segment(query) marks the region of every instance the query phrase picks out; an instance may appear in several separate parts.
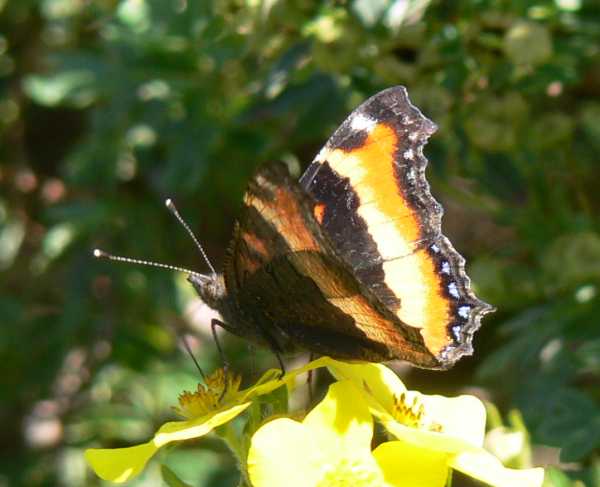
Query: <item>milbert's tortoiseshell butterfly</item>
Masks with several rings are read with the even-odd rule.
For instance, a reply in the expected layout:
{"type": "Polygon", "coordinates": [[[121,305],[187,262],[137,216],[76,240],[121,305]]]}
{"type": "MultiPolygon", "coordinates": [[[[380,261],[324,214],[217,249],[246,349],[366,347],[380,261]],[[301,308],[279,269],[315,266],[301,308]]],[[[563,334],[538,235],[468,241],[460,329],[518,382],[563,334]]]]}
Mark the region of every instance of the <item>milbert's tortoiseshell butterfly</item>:
{"type": "Polygon", "coordinates": [[[400,358],[422,368],[448,369],[461,357],[472,353],[472,334],[479,328],[481,318],[493,308],[476,297],[470,289],[470,281],[464,270],[464,260],[441,231],[442,207],[431,195],[425,176],[426,159],[421,150],[437,127],[410,103],[405,87],[397,86],[374,95],[352,112],[327,142],[298,182],[292,178],[284,164],[267,164],[254,175],[244,198],[244,208],[234,230],[223,273],[190,274],[189,280],[203,300],[222,315],[214,323],[235,334],[271,348],[278,355],[298,349],[347,360],[384,361],[400,358]]]}

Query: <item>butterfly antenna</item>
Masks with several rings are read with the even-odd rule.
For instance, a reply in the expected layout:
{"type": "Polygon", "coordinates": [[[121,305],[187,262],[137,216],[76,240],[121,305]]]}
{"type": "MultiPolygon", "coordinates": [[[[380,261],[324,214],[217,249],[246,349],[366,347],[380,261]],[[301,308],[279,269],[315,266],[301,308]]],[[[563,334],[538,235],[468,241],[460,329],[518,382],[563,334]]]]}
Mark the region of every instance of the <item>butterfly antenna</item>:
{"type": "Polygon", "coordinates": [[[217,274],[215,269],[209,260],[207,256],[205,251],[197,238],[187,223],[183,219],[179,213],[172,200],[170,198],[165,201],[166,206],[169,210],[176,218],[184,228],[193,240],[211,271],[213,275],[217,274]]]}
{"type": "Polygon", "coordinates": [[[108,260],[122,262],[166,269],[185,273],[196,276],[200,276],[201,274],[186,268],[156,262],[137,259],[110,254],[102,250],[98,249],[94,249],[93,252],[94,257],[99,258],[103,258],[108,260]]]}
{"type": "Polygon", "coordinates": [[[187,339],[185,335],[181,333],[178,333],[179,336],[187,352],[193,361],[200,374],[201,377],[205,384],[206,384],[206,376],[194,355],[190,347],[187,339]]]}

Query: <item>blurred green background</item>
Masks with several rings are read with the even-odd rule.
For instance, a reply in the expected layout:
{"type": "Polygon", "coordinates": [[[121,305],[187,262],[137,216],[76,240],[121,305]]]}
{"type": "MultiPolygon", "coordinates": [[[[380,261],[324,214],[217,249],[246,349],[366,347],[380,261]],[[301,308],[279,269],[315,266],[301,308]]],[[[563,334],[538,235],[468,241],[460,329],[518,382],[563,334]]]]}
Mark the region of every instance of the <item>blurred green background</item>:
{"type": "MultiPolygon", "coordinates": [[[[591,0],[489,0],[441,1],[413,0],[284,1],[272,0],[0,0],[0,486],[73,486],[102,484],[84,465],[81,452],[87,446],[122,446],[145,440],[167,418],[180,390],[194,388],[198,377],[176,338],[175,328],[188,333],[200,362],[210,370],[221,364],[208,331],[209,312],[195,299],[184,275],[93,260],[89,251],[96,246],[118,253],[204,270],[204,265],[191,241],[162,205],[170,195],[200,237],[213,261],[220,266],[247,179],[259,164],[278,158],[303,169],[353,106],[379,90],[397,84],[407,85],[412,101],[441,127],[426,148],[432,192],[446,207],[444,230],[468,260],[468,269],[480,296],[498,308],[475,337],[476,354],[444,373],[401,368],[411,388],[446,394],[474,391],[495,403],[503,416],[522,416],[531,438],[534,465],[548,465],[547,486],[600,486],[600,158],[600,2],[591,0]]],[[[220,443],[209,438],[165,454],[162,460],[192,485],[233,486],[238,482],[233,461],[220,443]]],[[[222,337],[235,367],[250,376],[276,363],[266,351],[252,352],[240,339],[222,337]]],[[[134,485],[160,485],[158,461],[134,485]]]]}

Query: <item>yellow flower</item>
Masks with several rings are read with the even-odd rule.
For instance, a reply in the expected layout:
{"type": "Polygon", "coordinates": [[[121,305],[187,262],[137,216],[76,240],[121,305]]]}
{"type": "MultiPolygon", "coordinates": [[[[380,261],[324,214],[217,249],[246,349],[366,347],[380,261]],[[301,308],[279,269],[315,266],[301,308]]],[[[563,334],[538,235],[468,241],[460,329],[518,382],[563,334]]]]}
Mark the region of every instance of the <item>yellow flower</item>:
{"type": "Polygon", "coordinates": [[[435,395],[427,395],[408,390],[393,371],[380,364],[354,364],[332,361],[328,368],[338,380],[351,380],[360,388],[371,412],[397,440],[381,444],[372,453],[381,466],[387,482],[393,485],[440,487],[444,485],[451,468],[496,487],[537,487],[543,485],[544,469],[538,468],[517,470],[505,468],[497,458],[483,448],[486,414],[484,404],[474,396],[464,395],[452,398],[435,395]]]}
{"type": "Polygon", "coordinates": [[[98,476],[103,479],[118,483],[130,480],[139,474],[153,455],[162,447],[170,443],[196,438],[206,435],[215,428],[232,420],[249,407],[254,397],[266,394],[284,385],[292,387],[294,378],[303,372],[328,365],[331,361],[327,358],[320,358],[279,378],[280,372],[274,369],[267,371],[254,386],[239,392],[240,377],[226,373],[220,368],[208,378],[206,386],[199,385],[196,392],[183,392],[179,397],[179,406],[173,409],[187,419],[186,420],[169,422],[161,426],[150,441],[136,446],[112,449],[88,449],[85,453],[85,459],[98,476]]]}
{"type": "Polygon", "coordinates": [[[275,486],[298,487],[380,487],[386,485],[383,475],[371,452],[371,443],[373,431],[372,417],[359,389],[350,381],[341,381],[332,385],[324,399],[300,422],[285,418],[274,419],[263,426],[253,435],[247,461],[248,474],[254,487],[271,487],[275,486]]]}
{"type": "Polygon", "coordinates": [[[115,482],[124,482],[138,475],[158,449],[170,443],[200,437],[231,420],[246,410],[257,396],[267,394],[281,386],[293,387],[295,376],[326,365],[339,381],[331,386],[325,399],[312,410],[301,423],[287,418],[276,419],[262,426],[253,436],[247,462],[248,474],[255,487],[278,485],[317,487],[332,486],[364,486],[443,487],[452,468],[494,486],[539,487],[543,480],[543,469],[514,470],[505,468],[497,458],[483,449],[485,410],[481,402],[473,396],[450,397],[430,396],[407,390],[394,372],[379,364],[348,364],[323,357],[289,373],[280,379],[278,370],[270,370],[252,387],[239,391],[240,379],[221,370],[207,378],[206,385],[180,395],[176,411],[187,419],[164,424],[149,442],[127,448],[86,450],[86,460],[101,478],[115,482]],[[384,443],[371,452],[372,416],[378,419],[395,439],[384,443]]]}

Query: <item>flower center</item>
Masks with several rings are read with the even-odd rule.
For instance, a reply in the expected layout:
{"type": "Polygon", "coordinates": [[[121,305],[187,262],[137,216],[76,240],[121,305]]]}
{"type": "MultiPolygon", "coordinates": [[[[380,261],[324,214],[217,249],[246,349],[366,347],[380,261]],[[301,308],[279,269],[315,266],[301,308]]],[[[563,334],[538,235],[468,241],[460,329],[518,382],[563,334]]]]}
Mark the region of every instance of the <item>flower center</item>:
{"type": "Polygon", "coordinates": [[[188,419],[200,417],[211,412],[216,410],[224,404],[229,403],[235,397],[238,392],[241,381],[241,376],[227,372],[222,367],[210,375],[206,377],[206,385],[198,384],[196,392],[183,391],[178,397],[179,405],[173,409],[182,416],[188,419]]]}
{"type": "Polygon", "coordinates": [[[436,432],[442,432],[442,426],[438,423],[428,420],[427,421],[425,408],[418,394],[412,395],[412,400],[410,400],[405,392],[401,392],[400,396],[394,396],[393,415],[396,420],[406,426],[418,429],[423,429],[436,432]]]}
{"type": "Polygon", "coordinates": [[[360,461],[348,459],[342,459],[337,463],[328,467],[323,476],[317,484],[317,487],[353,487],[357,485],[368,487],[369,486],[376,487],[380,486],[382,480],[376,472],[367,468],[360,461]]]}

